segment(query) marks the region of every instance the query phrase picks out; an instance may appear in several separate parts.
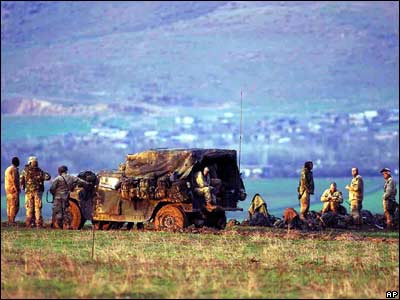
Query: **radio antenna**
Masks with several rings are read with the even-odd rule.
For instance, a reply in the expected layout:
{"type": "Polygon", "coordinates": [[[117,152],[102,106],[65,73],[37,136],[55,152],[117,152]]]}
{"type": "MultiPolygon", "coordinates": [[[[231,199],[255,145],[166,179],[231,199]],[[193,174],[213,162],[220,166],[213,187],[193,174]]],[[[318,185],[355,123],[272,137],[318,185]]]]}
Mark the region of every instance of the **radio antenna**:
{"type": "Polygon", "coordinates": [[[242,109],[243,105],[242,96],[243,92],[241,89],[241,93],[240,110],[240,133],[239,150],[239,172],[240,174],[241,157],[241,151],[242,135],[242,109]]]}

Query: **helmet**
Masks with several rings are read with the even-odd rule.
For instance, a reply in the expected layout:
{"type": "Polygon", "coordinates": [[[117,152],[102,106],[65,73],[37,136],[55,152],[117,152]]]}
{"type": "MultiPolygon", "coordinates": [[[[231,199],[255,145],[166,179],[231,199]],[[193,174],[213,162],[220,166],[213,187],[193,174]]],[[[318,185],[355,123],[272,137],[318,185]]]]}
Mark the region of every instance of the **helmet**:
{"type": "Polygon", "coordinates": [[[36,157],[34,156],[30,156],[28,160],[28,163],[30,163],[34,161],[38,162],[36,161],[38,161],[36,157]]]}

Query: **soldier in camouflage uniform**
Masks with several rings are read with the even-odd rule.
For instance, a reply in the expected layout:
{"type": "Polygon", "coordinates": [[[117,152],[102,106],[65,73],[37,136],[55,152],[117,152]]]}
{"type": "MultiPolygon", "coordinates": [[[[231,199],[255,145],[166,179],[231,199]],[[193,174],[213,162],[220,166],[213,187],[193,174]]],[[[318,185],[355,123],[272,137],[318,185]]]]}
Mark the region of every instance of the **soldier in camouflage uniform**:
{"type": "Polygon", "coordinates": [[[343,200],[342,192],[341,192],[337,189],[337,185],[334,181],[330,184],[330,188],[325,190],[321,197],[321,200],[324,204],[322,209],[322,213],[327,213],[325,212],[331,211],[336,214],[339,213],[339,207],[343,200]]]}
{"type": "Polygon", "coordinates": [[[206,208],[209,210],[213,210],[215,207],[216,201],[215,190],[213,186],[211,186],[211,180],[208,167],[204,167],[203,172],[199,171],[195,173],[195,192],[200,196],[204,196],[206,203],[206,208]]]}
{"type": "Polygon", "coordinates": [[[351,213],[353,220],[356,225],[361,225],[362,221],[362,219],[360,215],[360,212],[362,208],[362,204],[364,191],[364,186],[362,177],[359,175],[359,171],[356,167],[352,168],[352,174],[353,178],[350,185],[346,185],[346,187],[345,187],[349,192],[349,197],[351,213]]]}
{"type": "Polygon", "coordinates": [[[269,221],[269,215],[267,207],[267,205],[259,193],[255,194],[253,198],[250,206],[248,210],[250,223],[250,226],[271,226],[270,222],[269,221]]]}
{"type": "Polygon", "coordinates": [[[57,224],[59,229],[70,229],[71,225],[72,217],[68,209],[69,205],[69,194],[72,189],[78,184],[88,185],[89,183],[77,177],[73,176],[67,174],[68,168],[65,166],[60,166],[58,169],[59,176],[55,178],[50,189],[51,194],[52,193],[54,201],[53,206],[53,219],[57,224]]]}
{"type": "Polygon", "coordinates": [[[394,224],[393,223],[394,216],[396,209],[398,205],[396,202],[396,193],[397,195],[396,183],[391,176],[391,172],[389,168],[385,168],[380,171],[382,174],[385,180],[384,189],[384,193],[382,198],[383,204],[384,213],[386,220],[386,224],[388,229],[392,229],[394,224]]]}
{"type": "Polygon", "coordinates": [[[20,179],[20,186],[25,192],[26,222],[26,226],[30,227],[35,215],[35,219],[36,227],[38,228],[42,227],[42,217],[41,213],[42,203],[42,196],[44,189],[44,181],[50,180],[51,176],[46,172],[45,172],[38,167],[38,162],[36,157],[30,156],[28,162],[21,174],[20,179]]]}
{"type": "Polygon", "coordinates": [[[299,182],[298,191],[298,196],[300,203],[300,217],[301,219],[305,219],[305,215],[308,213],[310,204],[310,195],[314,195],[314,183],[312,170],[313,168],[313,163],[310,161],[306,161],[308,162],[305,162],[304,166],[301,172],[301,177],[299,182]]]}
{"type": "Polygon", "coordinates": [[[12,160],[12,164],[5,171],[5,187],[7,203],[7,207],[8,225],[15,225],[15,218],[19,210],[19,197],[20,191],[19,176],[19,172],[18,167],[20,163],[18,157],[14,157],[12,160]]]}

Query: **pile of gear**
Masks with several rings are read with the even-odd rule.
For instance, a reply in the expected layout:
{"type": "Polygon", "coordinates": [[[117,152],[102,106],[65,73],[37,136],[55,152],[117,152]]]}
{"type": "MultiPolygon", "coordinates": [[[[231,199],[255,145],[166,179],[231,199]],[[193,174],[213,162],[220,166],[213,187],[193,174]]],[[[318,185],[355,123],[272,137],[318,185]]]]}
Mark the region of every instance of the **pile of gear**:
{"type": "MultiPolygon", "coordinates": [[[[340,229],[359,228],[357,222],[354,222],[354,218],[350,215],[346,213],[346,210],[342,205],[339,209],[339,214],[331,211],[323,212],[310,211],[306,213],[304,218],[301,218],[299,213],[293,208],[285,208],[282,219],[269,214],[266,203],[260,195],[256,194],[253,198],[250,206],[248,210],[249,214],[249,219],[246,219],[241,223],[235,220],[230,220],[227,225],[230,226],[236,225],[249,226],[260,226],[293,229],[308,230],[312,231],[317,230],[322,230],[326,228],[342,228],[340,229]]],[[[385,216],[381,214],[373,214],[367,210],[361,210],[362,225],[374,228],[383,229],[386,227],[385,216]]],[[[394,222],[395,228],[398,228],[399,224],[399,208],[397,205],[394,222]]]]}
{"type": "MultiPolygon", "coordinates": [[[[144,199],[162,199],[167,197],[173,201],[183,201],[184,196],[188,194],[188,189],[185,181],[177,180],[173,181],[169,176],[163,176],[158,178],[152,177],[122,177],[120,181],[120,190],[121,198],[125,200],[144,199]]],[[[115,187],[119,189],[119,185],[115,187]]]]}

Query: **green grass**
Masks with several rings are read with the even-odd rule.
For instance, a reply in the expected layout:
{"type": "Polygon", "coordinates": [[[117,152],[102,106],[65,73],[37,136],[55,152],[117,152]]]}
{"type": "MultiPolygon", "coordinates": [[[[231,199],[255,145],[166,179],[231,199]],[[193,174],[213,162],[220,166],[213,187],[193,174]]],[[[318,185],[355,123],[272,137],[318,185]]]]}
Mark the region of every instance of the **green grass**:
{"type": "Polygon", "coordinates": [[[89,132],[90,128],[88,121],[80,117],[75,117],[73,116],[61,118],[57,116],[16,116],[2,115],[1,120],[1,137],[3,142],[19,139],[25,139],[51,136],[60,134],[64,134],[68,132],[73,133],[84,133],[89,132]]]}
{"type": "Polygon", "coordinates": [[[398,290],[399,268],[398,233],[379,233],[380,237],[367,238],[368,233],[335,233],[331,239],[324,239],[324,235],[309,235],[296,232],[287,235],[286,231],[268,228],[237,227],[221,232],[210,231],[202,234],[146,231],[120,231],[96,232],[94,260],[91,259],[92,232],[87,229],[80,231],[31,230],[3,227],[1,234],[1,298],[107,298],[293,298],[382,298],[387,290],[398,290]],[[361,240],[354,241],[353,236],[361,240]]]}

